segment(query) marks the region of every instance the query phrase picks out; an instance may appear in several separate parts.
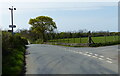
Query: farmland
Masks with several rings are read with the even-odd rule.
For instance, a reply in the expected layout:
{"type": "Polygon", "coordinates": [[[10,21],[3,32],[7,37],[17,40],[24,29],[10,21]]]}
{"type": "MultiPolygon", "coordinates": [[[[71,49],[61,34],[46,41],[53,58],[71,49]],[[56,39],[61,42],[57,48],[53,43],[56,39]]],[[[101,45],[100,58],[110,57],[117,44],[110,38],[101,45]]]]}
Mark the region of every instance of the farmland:
{"type": "MultiPolygon", "coordinates": [[[[69,38],[57,39],[49,40],[49,42],[56,42],[69,43],[88,43],[88,37],[82,37],[80,38],[69,38]]],[[[103,43],[110,42],[114,42],[119,40],[119,36],[103,36],[99,37],[92,37],[92,39],[94,42],[95,43],[103,43]]]]}

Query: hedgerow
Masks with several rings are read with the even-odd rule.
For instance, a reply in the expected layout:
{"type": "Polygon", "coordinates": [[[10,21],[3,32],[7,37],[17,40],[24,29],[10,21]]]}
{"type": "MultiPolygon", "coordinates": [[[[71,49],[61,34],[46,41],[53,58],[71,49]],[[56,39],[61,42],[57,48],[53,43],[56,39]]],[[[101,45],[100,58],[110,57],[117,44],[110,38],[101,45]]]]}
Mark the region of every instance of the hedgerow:
{"type": "Polygon", "coordinates": [[[19,76],[17,75],[22,74],[24,66],[24,62],[25,58],[24,56],[26,48],[25,44],[26,46],[27,44],[27,40],[24,38],[19,37],[21,36],[15,35],[10,34],[12,33],[7,32],[3,31],[5,32],[2,32],[2,75],[3,75],[9,74],[9,76],[19,76]]]}

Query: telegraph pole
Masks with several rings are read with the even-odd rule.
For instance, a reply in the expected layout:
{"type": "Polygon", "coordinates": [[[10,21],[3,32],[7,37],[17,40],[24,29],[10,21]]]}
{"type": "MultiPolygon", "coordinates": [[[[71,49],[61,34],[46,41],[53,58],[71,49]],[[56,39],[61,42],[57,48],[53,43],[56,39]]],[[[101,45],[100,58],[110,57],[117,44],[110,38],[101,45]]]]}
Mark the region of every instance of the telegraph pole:
{"type": "Polygon", "coordinates": [[[12,25],[9,25],[10,28],[12,28],[11,33],[12,31],[12,36],[14,34],[13,31],[14,33],[13,28],[17,27],[14,25],[13,24],[13,10],[16,10],[16,8],[13,8],[13,5],[11,9],[10,7],[9,10],[11,10],[11,21],[12,25]]]}

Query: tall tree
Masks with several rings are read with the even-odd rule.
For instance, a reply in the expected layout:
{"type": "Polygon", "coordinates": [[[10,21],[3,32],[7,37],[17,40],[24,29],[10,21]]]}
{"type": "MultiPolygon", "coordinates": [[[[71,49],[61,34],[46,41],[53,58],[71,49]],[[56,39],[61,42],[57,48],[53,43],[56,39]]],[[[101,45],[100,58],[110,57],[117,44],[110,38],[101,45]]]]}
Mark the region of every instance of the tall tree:
{"type": "Polygon", "coordinates": [[[47,16],[39,16],[33,19],[30,19],[29,22],[30,25],[31,23],[32,27],[31,27],[33,31],[39,34],[39,36],[42,36],[43,42],[46,42],[45,34],[48,32],[50,32],[54,30],[55,29],[57,29],[56,24],[53,20],[53,19],[47,16]]]}

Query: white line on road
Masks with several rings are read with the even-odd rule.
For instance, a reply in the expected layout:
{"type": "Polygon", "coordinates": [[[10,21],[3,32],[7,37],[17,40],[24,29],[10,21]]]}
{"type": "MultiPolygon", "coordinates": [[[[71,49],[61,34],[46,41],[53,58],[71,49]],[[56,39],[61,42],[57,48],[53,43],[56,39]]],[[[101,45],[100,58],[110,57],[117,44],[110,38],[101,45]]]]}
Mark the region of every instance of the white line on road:
{"type": "Polygon", "coordinates": [[[99,57],[103,57],[105,56],[101,56],[99,57]]]}
{"type": "Polygon", "coordinates": [[[88,55],[86,53],[83,55],[88,55]]]}
{"type": "Polygon", "coordinates": [[[84,54],[81,52],[79,52],[79,54],[84,54]]]}
{"type": "MultiPolygon", "coordinates": [[[[99,60],[105,60],[104,57],[104,56],[96,54],[93,55],[93,53],[86,52],[84,53],[80,51],[69,50],[65,50],[65,51],[69,51],[75,53],[82,54],[90,57],[90,56],[94,58],[98,58],[99,60]],[[100,57],[98,57],[98,56],[99,56],[100,57]]],[[[111,61],[113,59],[109,58],[105,58],[107,59],[106,62],[110,63],[114,63],[111,61]]]]}
{"type": "Polygon", "coordinates": [[[98,54],[93,54],[96,56],[98,56],[98,54]]]}
{"type": "Polygon", "coordinates": [[[90,53],[88,54],[92,54],[94,53],[90,53]]]}
{"type": "Polygon", "coordinates": [[[113,62],[107,60],[106,62],[111,63],[113,62]]]}
{"type": "Polygon", "coordinates": [[[91,57],[97,58],[99,57],[93,56],[91,57]]]}
{"type": "Polygon", "coordinates": [[[88,54],[87,54],[87,56],[92,56],[88,54]]]}
{"type": "Polygon", "coordinates": [[[97,59],[104,60],[103,58],[99,58],[97,59]]]}
{"type": "Polygon", "coordinates": [[[111,58],[107,58],[105,59],[112,60],[111,58]]]}

